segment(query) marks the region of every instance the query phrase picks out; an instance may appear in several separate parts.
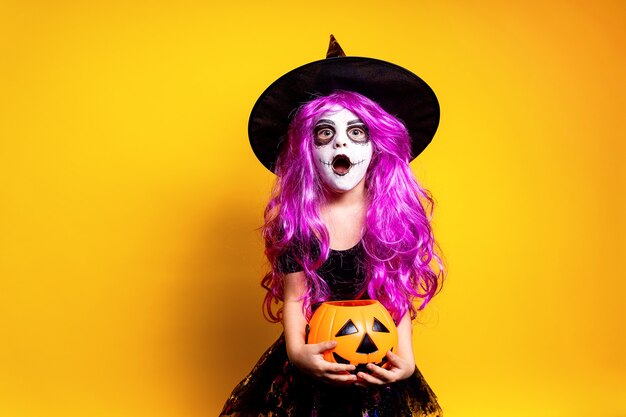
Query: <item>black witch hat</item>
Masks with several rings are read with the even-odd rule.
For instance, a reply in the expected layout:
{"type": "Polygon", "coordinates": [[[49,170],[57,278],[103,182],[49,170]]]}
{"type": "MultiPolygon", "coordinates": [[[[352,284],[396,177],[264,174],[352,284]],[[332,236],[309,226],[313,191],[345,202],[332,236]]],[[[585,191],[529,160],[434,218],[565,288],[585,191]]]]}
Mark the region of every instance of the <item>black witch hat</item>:
{"type": "Polygon", "coordinates": [[[418,76],[406,69],[392,63],[372,58],[346,56],[332,34],[326,59],[315,61],[299,67],[285,74],[270,85],[261,95],[254,106],[249,119],[248,132],[251,145],[254,152],[263,165],[273,172],[276,159],[286,139],[291,118],[299,107],[312,99],[329,94],[336,90],[341,90],[357,92],[379,104],[383,109],[403,122],[409,133],[411,140],[411,160],[418,156],[431,141],[439,124],[440,113],[438,101],[432,89],[418,76]]]}

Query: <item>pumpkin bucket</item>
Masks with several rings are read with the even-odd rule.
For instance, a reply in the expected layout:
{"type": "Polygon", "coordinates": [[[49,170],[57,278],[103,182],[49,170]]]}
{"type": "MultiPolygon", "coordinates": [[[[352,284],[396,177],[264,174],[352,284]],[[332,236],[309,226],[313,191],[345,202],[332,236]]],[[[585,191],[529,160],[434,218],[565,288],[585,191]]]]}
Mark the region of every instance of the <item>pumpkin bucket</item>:
{"type": "Polygon", "coordinates": [[[356,365],[356,372],[365,370],[368,363],[374,363],[382,367],[387,362],[386,353],[390,350],[397,353],[398,336],[395,324],[391,316],[384,306],[376,300],[326,301],[315,311],[307,327],[307,343],[312,344],[334,340],[338,343],[335,348],[324,353],[324,359],[331,362],[356,365]]]}

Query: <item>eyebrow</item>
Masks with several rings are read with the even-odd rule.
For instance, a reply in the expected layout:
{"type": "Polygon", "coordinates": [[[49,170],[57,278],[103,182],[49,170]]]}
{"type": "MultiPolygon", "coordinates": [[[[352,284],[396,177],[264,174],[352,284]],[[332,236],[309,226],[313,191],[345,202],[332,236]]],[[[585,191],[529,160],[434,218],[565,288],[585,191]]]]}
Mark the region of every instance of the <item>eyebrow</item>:
{"type": "MultiPolygon", "coordinates": [[[[316,123],[316,127],[317,126],[321,124],[328,124],[334,126],[335,124],[332,120],[328,119],[321,119],[316,123]]],[[[356,120],[349,121],[347,124],[347,126],[349,126],[357,124],[364,124],[362,120],[360,119],[354,119],[356,120]]]]}

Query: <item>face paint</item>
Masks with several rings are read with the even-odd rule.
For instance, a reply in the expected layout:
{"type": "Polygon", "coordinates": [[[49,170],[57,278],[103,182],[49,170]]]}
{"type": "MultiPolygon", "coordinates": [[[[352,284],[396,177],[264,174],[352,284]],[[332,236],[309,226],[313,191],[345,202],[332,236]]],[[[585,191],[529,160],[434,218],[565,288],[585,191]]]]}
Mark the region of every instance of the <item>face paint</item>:
{"type": "Polygon", "coordinates": [[[352,112],[340,106],[336,106],[328,112],[323,114],[315,126],[313,134],[314,138],[314,154],[316,167],[325,184],[335,191],[343,192],[352,190],[364,178],[372,157],[373,150],[365,124],[352,112]]]}

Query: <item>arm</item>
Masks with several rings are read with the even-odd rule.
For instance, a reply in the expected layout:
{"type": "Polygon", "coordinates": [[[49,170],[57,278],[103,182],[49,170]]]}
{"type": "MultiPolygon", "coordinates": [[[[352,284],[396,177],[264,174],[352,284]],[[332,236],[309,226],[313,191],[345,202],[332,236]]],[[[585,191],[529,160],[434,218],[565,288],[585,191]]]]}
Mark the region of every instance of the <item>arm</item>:
{"type": "Polygon", "coordinates": [[[306,279],[302,271],[286,274],[284,280],[283,325],[286,343],[287,354],[290,360],[302,371],[330,383],[341,383],[356,382],[357,376],[346,373],[355,370],[354,365],[346,365],[329,362],[323,359],[323,352],[332,348],[337,344],[333,340],[316,344],[305,344],[305,330],[307,322],[302,309],[302,296],[306,290],[306,279]]]}
{"type": "Polygon", "coordinates": [[[403,317],[397,326],[398,334],[398,349],[397,354],[390,352],[387,353],[388,363],[387,369],[371,364],[367,366],[370,373],[360,372],[357,375],[359,379],[359,384],[364,385],[383,385],[399,381],[408,378],[414,373],[415,367],[415,363],[412,346],[412,324],[408,311],[403,317]]]}

